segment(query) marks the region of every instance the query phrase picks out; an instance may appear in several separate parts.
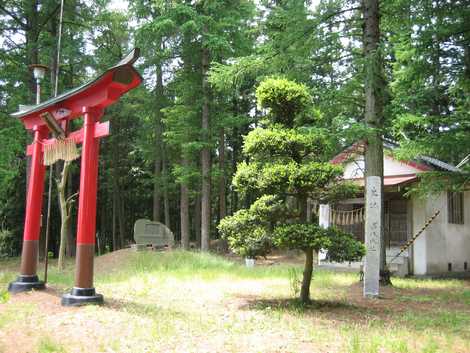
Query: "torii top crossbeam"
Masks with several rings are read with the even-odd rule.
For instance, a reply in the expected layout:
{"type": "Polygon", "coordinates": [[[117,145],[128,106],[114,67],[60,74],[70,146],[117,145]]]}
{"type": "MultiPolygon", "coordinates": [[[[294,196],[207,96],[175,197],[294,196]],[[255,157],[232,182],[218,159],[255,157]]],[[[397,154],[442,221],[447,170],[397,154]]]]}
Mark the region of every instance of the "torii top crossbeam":
{"type": "Polygon", "coordinates": [[[75,119],[83,114],[82,109],[86,107],[93,109],[103,109],[115,102],[124,94],[137,86],[142,82],[142,78],[132,65],[139,58],[139,49],[135,48],[124,58],[116,65],[110,68],[101,75],[95,79],[69,91],[36,105],[27,107],[10,115],[13,117],[21,119],[27,130],[31,130],[35,126],[46,125],[42,118],[39,116],[44,113],[49,112],[58,121],[65,119],[75,119]]]}

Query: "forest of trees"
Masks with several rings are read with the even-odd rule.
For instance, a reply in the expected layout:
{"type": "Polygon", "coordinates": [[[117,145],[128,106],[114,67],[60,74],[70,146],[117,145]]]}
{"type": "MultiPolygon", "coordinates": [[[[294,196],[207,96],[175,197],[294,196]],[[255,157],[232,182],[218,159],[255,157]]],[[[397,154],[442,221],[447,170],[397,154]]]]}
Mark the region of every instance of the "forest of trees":
{"type": "MultiPolygon", "coordinates": [[[[23,227],[27,168],[25,149],[31,138],[20,122],[9,116],[20,104],[34,104],[35,86],[28,65],[41,63],[51,68],[42,86],[42,100],[52,97],[55,69],[59,64],[59,92],[63,92],[89,80],[114,64],[133,47],[141,48],[142,58],[135,64],[146,81],[105,112],[105,119],[111,120],[111,135],[101,140],[97,225],[100,252],[122,248],[132,241],[134,221],[142,217],[166,223],[185,249],[192,243],[203,250],[209,250],[210,240],[219,238],[217,227],[221,219],[251,205],[258,195],[238,193],[231,183],[237,166],[245,158],[242,152],[243,137],[265,121],[266,111],[257,105],[255,95],[257,87],[266,78],[285,78],[306,86],[311,97],[312,128],[321,128],[333,143],[329,151],[331,157],[356,140],[380,141],[383,136],[400,144],[399,157],[409,159],[421,154],[432,156],[456,165],[470,153],[470,5],[468,0],[385,0],[379,1],[379,12],[371,15],[368,6],[376,1],[346,0],[129,0],[127,10],[112,10],[115,0],[65,0],[61,56],[57,63],[57,49],[60,4],[59,0],[0,0],[0,255],[19,255],[23,227]],[[371,21],[375,20],[380,31],[371,31],[371,21]]],[[[53,184],[50,251],[57,256],[59,247],[60,217],[57,187],[53,184]]],[[[72,163],[66,195],[74,195],[78,190],[80,161],[72,163]]],[[[74,255],[76,207],[73,206],[67,241],[67,255],[74,255]]],[[[465,179],[446,179],[453,188],[465,183],[465,179]]],[[[62,165],[58,162],[53,169],[54,178],[59,180],[62,165]]]]}

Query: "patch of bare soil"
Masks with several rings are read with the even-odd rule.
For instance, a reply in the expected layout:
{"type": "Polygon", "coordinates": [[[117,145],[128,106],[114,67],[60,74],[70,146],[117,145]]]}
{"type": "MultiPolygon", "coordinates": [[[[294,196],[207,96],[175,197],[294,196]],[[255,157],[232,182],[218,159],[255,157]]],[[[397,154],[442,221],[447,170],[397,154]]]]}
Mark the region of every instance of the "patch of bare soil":
{"type": "Polygon", "coordinates": [[[52,314],[66,310],[74,309],[61,306],[60,302],[63,292],[53,287],[48,286],[45,290],[20,293],[11,296],[9,300],[10,305],[14,305],[18,303],[25,304],[31,304],[35,305],[39,308],[41,312],[45,313],[52,314]]]}
{"type": "Polygon", "coordinates": [[[62,292],[52,287],[48,287],[43,291],[37,291],[21,293],[11,296],[8,303],[0,304],[0,315],[7,310],[13,310],[12,314],[14,315],[15,307],[19,314],[25,315],[25,320],[19,327],[14,323],[11,325],[5,325],[0,332],[0,351],[7,353],[31,353],[36,352],[37,342],[40,338],[34,328],[34,323],[37,318],[33,315],[46,315],[52,317],[64,313],[77,311],[78,308],[62,307],[60,303],[60,299],[62,292]],[[27,309],[24,313],[22,308],[27,308],[31,304],[31,313],[27,309]]]}
{"type": "Polygon", "coordinates": [[[129,260],[130,256],[134,253],[134,249],[129,248],[119,250],[115,251],[99,256],[95,258],[95,269],[97,272],[108,273],[119,269],[126,265],[129,260]]]}

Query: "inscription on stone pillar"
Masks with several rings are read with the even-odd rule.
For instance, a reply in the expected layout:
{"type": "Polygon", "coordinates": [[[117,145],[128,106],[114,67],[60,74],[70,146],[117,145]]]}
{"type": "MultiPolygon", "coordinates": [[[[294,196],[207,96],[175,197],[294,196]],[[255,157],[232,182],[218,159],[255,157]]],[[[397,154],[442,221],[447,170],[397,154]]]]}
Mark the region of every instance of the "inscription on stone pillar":
{"type": "Polygon", "coordinates": [[[381,178],[377,176],[368,176],[366,182],[366,202],[365,237],[366,253],[364,265],[364,288],[363,293],[364,297],[377,297],[379,293],[380,265],[380,237],[382,226],[381,212],[383,203],[382,200],[381,178]]]}
{"type": "MultiPolygon", "coordinates": [[[[330,205],[328,204],[320,204],[319,207],[319,223],[320,227],[327,229],[330,225],[330,205]]],[[[326,250],[321,249],[318,254],[318,264],[320,265],[322,261],[326,259],[327,254],[326,250]]]]}
{"type": "Polygon", "coordinates": [[[328,228],[330,224],[330,205],[328,204],[320,204],[319,207],[319,225],[323,228],[328,228]]]}

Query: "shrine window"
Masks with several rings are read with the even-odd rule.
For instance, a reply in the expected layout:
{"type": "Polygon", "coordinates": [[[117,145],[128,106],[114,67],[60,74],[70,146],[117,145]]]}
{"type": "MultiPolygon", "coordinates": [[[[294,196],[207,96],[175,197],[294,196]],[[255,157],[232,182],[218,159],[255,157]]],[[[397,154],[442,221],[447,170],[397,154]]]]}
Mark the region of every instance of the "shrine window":
{"type": "Polygon", "coordinates": [[[448,208],[448,223],[457,224],[464,224],[464,198],[462,192],[448,192],[447,196],[448,208]]]}

